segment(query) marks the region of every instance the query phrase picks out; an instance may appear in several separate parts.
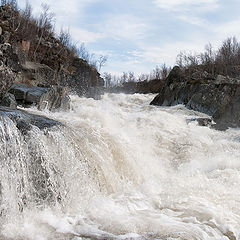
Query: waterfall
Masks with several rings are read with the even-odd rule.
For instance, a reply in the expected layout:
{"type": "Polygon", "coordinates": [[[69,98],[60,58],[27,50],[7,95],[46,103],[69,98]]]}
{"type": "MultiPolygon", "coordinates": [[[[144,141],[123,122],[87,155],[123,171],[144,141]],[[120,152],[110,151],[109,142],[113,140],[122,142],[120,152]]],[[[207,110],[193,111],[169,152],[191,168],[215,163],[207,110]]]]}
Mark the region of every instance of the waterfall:
{"type": "Polygon", "coordinates": [[[240,239],[240,191],[239,187],[240,177],[240,129],[230,129],[224,132],[200,126],[194,121],[187,120],[204,115],[190,110],[181,105],[170,107],[158,107],[148,105],[155,95],[145,95],[105,94],[101,100],[97,100],[72,96],[71,112],[39,112],[36,108],[27,109],[28,112],[45,116],[61,122],[63,124],[42,130],[34,126],[27,133],[22,133],[11,119],[4,115],[0,116],[0,240],[54,240],[107,239],[215,239],[240,239]]]}

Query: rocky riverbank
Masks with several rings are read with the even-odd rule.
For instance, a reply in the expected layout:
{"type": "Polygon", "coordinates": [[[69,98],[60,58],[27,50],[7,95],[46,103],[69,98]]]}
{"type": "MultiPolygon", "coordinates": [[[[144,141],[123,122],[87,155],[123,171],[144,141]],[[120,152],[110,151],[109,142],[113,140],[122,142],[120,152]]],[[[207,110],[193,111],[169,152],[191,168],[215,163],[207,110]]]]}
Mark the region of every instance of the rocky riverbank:
{"type": "Polygon", "coordinates": [[[48,22],[44,25],[39,24],[37,19],[34,19],[27,10],[19,11],[10,4],[6,4],[0,7],[0,115],[12,119],[24,132],[32,126],[43,127],[41,126],[50,127],[56,123],[42,117],[31,115],[16,108],[19,105],[24,107],[35,106],[40,110],[47,109],[51,111],[62,110],[70,110],[70,103],[69,92],[83,96],[99,99],[101,94],[103,94],[104,81],[100,76],[96,68],[76,55],[71,47],[68,46],[66,40],[56,37],[51,30],[51,22],[48,22]]]}
{"type": "Polygon", "coordinates": [[[183,71],[177,66],[172,70],[162,86],[158,94],[151,103],[152,105],[165,106],[171,106],[179,104],[183,104],[187,107],[191,109],[205,113],[211,116],[216,124],[215,127],[219,129],[225,129],[229,127],[240,127],[240,79],[236,78],[231,78],[220,75],[214,76],[206,72],[200,71],[188,72],[187,70],[183,71]]]}

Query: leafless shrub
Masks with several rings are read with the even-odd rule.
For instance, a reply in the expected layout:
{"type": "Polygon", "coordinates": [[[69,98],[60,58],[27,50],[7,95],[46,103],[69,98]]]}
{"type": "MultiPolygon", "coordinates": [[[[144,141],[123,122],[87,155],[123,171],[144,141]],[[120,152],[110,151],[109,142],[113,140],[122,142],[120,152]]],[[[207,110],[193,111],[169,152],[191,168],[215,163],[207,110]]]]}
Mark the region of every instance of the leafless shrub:
{"type": "Polygon", "coordinates": [[[150,79],[150,75],[148,74],[143,73],[139,75],[141,76],[138,77],[138,82],[144,81],[148,81],[150,79]]]}
{"type": "Polygon", "coordinates": [[[214,50],[211,44],[206,45],[204,53],[196,54],[188,53],[184,52],[180,52],[177,57],[176,62],[181,68],[197,68],[201,70],[206,71],[215,75],[222,74],[232,76],[239,76],[239,71],[234,69],[240,66],[240,44],[235,37],[230,37],[223,41],[222,45],[216,50],[214,50]]]}
{"type": "Polygon", "coordinates": [[[65,30],[64,30],[62,27],[59,35],[58,38],[61,43],[65,46],[69,47],[71,44],[71,36],[69,32],[69,29],[65,30]]]}
{"type": "Polygon", "coordinates": [[[107,56],[102,55],[101,54],[97,60],[97,67],[98,71],[100,71],[102,67],[106,64],[107,60],[107,56]]]}
{"type": "Polygon", "coordinates": [[[50,12],[49,11],[50,8],[49,5],[45,4],[42,4],[42,11],[38,20],[37,19],[38,31],[38,36],[39,38],[38,43],[35,49],[34,54],[34,58],[36,61],[36,53],[38,49],[43,38],[43,37],[46,38],[50,35],[53,35],[54,27],[53,23],[54,19],[54,13],[50,12]]]}

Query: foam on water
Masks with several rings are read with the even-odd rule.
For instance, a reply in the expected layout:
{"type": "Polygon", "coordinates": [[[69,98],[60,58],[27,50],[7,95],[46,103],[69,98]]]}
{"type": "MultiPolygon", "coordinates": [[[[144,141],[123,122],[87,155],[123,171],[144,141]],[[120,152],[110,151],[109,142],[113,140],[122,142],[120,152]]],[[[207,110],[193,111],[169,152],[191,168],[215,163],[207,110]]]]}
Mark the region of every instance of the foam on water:
{"type": "Polygon", "coordinates": [[[198,126],[196,122],[190,122],[186,120],[203,114],[187,110],[181,105],[173,107],[158,107],[149,105],[154,95],[141,95],[107,94],[100,101],[72,96],[72,111],[65,113],[39,112],[33,108],[28,111],[50,117],[64,123],[66,127],[55,127],[49,130],[41,131],[35,128],[26,136],[22,136],[10,119],[0,119],[1,142],[1,195],[1,239],[30,240],[131,239],[220,239],[240,239],[240,133],[238,129],[221,132],[205,127],[198,126]]]}

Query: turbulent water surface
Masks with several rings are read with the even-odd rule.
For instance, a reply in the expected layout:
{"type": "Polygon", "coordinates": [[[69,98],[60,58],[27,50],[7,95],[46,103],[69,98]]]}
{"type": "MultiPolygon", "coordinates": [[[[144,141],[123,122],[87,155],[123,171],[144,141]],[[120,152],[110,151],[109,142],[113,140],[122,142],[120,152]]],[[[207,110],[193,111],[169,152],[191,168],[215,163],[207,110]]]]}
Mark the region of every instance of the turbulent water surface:
{"type": "Polygon", "coordinates": [[[240,239],[240,133],[238,129],[221,132],[205,127],[198,126],[196,122],[186,121],[200,114],[178,106],[168,108],[151,106],[149,104],[154,95],[140,95],[108,94],[99,101],[72,96],[72,111],[56,113],[40,112],[32,108],[27,111],[44,115],[60,121],[66,125],[42,131],[34,127],[27,135],[22,135],[10,119],[2,118],[0,122],[0,176],[1,180],[0,191],[0,239],[15,240],[69,240],[92,239],[189,239],[226,240],[240,239]]]}

